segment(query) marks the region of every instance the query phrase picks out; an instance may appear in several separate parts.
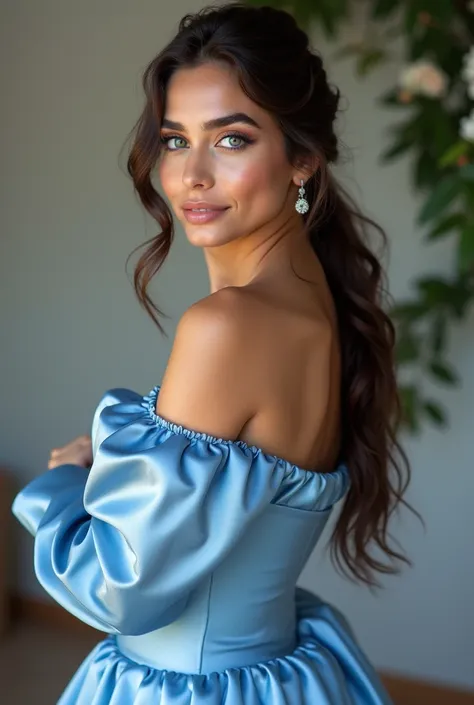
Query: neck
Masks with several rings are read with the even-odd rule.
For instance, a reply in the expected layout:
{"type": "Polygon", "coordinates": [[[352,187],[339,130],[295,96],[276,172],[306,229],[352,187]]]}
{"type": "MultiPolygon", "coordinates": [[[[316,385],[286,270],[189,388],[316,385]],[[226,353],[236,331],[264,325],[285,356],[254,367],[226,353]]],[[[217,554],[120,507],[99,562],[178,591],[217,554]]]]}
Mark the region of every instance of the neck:
{"type": "Polygon", "coordinates": [[[303,267],[316,258],[299,216],[295,213],[282,225],[270,227],[240,238],[220,247],[204,248],[204,254],[208,269],[211,293],[230,286],[242,287],[276,273],[294,269],[298,270],[298,264],[303,267]]]}

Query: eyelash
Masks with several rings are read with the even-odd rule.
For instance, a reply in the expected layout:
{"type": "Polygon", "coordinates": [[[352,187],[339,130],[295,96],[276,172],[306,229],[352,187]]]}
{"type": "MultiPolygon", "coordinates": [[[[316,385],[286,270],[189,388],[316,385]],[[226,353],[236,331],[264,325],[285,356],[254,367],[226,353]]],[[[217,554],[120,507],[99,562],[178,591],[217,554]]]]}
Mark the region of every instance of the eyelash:
{"type": "MultiPolygon", "coordinates": [[[[236,137],[242,140],[244,144],[238,147],[225,147],[224,149],[231,151],[238,151],[245,148],[247,145],[252,144],[254,140],[243,134],[236,132],[230,132],[223,136],[220,141],[227,138],[232,137],[236,137]]],[[[172,149],[168,147],[168,142],[172,139],[181,139],[187,141],[182,136],[178,135],[168,135],[161,137],[161,143],[165,146],[165,150],[169,152],[174,152],[178,151],[183,148],[178,148],[172,149]]]]}

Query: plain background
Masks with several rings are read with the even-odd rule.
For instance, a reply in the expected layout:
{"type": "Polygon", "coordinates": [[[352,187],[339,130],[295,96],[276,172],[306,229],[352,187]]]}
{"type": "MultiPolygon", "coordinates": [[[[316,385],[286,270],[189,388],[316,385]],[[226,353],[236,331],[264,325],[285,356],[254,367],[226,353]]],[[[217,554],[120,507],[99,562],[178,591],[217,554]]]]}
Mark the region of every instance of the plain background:
{"type": "MultiPolygon", "coordinates": [[[[19,0],[1,3],[1,43],[2,148],[1,321],[2,326],[0,460],[14,472],[19,486],[45,470],[50,449],[90,430],[92,412],[105,390],[120,385],[145,393],[161,380],[177,320],[186,307],[209,292],[202,252],[191,247],[179,228],[171,255],[151,290],[155,300],[172,318],[165,323],[169,338],[163,338],[136,301],[131,282],[135,255],[125,271],[125,261],[131,250],[155,234],[157,227],[141,210],[125,171],[125,154],[120,152],[142,106],[141,75],[147,63],[173,34],[183,13],[198,9],[201,3],[181,0],[166,4],[148,0],[81,0],[19,0]]],[[[450,409],[450,429],[442,433],[427,427],[420,438],[404,440],[414,468],[409,498],[426,519],[426,531],[404,511],[392,529],[408,552],[416,565],[400,577],[384,579],[385,589],[377,596],[338,577],[322,549],[316,550],[302,576],[301,583],[337,604],[347,614],[367,652],[378,667],[461,686],[474,687],[474,634],[473,501],[474,493],[472,400],[474,396],[473,315],[467,323],[452,330],[450,359],[462,375],[462,388],[446,390],[425,385],[450,409]]],[[[451,242],[425,247],[414,220],[421,200],[413,195],[408,158],[382,168],[377,157],[386,145],[386,129],[400,114],[378,108],[374,99],[395,82],[401,63],[397,57],[365,81],[355,78],[351,61],[335,62],[333,47],[315,37],[314,45],[324,55],[331,80],[342,90],[343,100],[339,127],[345,161],[336,171],[367,211],[387,229],[390,239],[389,275],[391,292],[399,298],[408,294],[413,277],[420,273],[450,273],[454,257],[451,242]]],[[[16,526],[14,536],[18,555],[12,583],[23,594],[45,596],[32,573],[32,540],[16,526]]],[[[358,29],[353,25],[346,32],[354,37],[358,29]]]]}

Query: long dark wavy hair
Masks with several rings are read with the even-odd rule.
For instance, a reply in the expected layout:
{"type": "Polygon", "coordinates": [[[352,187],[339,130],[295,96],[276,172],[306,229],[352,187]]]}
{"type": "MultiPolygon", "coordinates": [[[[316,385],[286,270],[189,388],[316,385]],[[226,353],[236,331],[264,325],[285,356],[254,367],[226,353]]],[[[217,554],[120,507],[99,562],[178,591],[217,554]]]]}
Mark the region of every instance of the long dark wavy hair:
{"type": "Polygon", "coordinates": [[[142,79],[147,102],[131,133],[133,137],[127,164],[135,189],[144,207],[159,224],[161,232],[146,243],[134,271],[134,287],[140,302],[164,333],[157,315],[164,315],[147,294],[148,284],[163,264],[168,254],[174,237],[173,218],[168,206],[152,184],[152,175],[162,148],[160,133],[168,81],[176,70],[211,61],[225,62],[234,69],[244,92],[256,103],[275,117],[283,133],[288,160],[297,167],[305,157],[319,157],[319,168],[305,185],[311,207],[304,220],[310,242],[324,269],[337,309],[342,349],[342,416],[343,434],[342,457],[347,458],[352,481],[331,537],[331,555],[337,567],[348,577],[374,586],[380,584],[375,573],[397,573],[401,562],[410,563],[403,553],[391,545],[388,529],[389,518],[400,503],[407,504],[403,497],[410,478],[410,464],[395,435],[402,415],[396,380],[394,356],[395,328],[383,309],[384,275],[380,262],[368,246],[369,226],[375,228],[386,246],[386,234],[377,224],[361,213],[352,199],[336,182],[328,166],[338,160],[338,140],[333,129],[341,93],[330,87],[320,56],[310,48],[308,37],[289,13],[269,7],[251,7],[241,3],[230,3],[188,14],[181,20],[177,34],[146,68],[142,79]],[[377,558],[370,552],[375,547],[377,558]]]}

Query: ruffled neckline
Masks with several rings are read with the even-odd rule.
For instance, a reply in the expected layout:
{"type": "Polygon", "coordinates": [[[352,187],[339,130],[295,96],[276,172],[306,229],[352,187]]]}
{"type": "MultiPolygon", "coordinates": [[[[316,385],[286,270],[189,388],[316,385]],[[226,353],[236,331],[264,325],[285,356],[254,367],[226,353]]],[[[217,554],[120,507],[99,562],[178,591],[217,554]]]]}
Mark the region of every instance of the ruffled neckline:
{"type": "Polygon", "coordinates": [[[220,438],[203,432],[199,432],[177,424],[168,420],[156,413],[156,404],[161,385],[156,385],[149,393],[143,397],[145,408],[151,419],[158,426],[168,430],[176,434],[183,435],[191,440],[196,440],[205,441],[211,444],[224,445],[232,447],[237,447],[249,452],[255,457],[262,456],[268,460],[280,465],[285,471],[293,475],[297,474],[305,477],[308,481],[309,477],[330,478],[340,474],[348,474],[347,464],[342,461],[337,464],[334,470],[325,472],[317,469],[308,469],[295,464],[288,460],[265,451],[260,447],[248,444],[242,440],[236,440],[220,438]]]}

